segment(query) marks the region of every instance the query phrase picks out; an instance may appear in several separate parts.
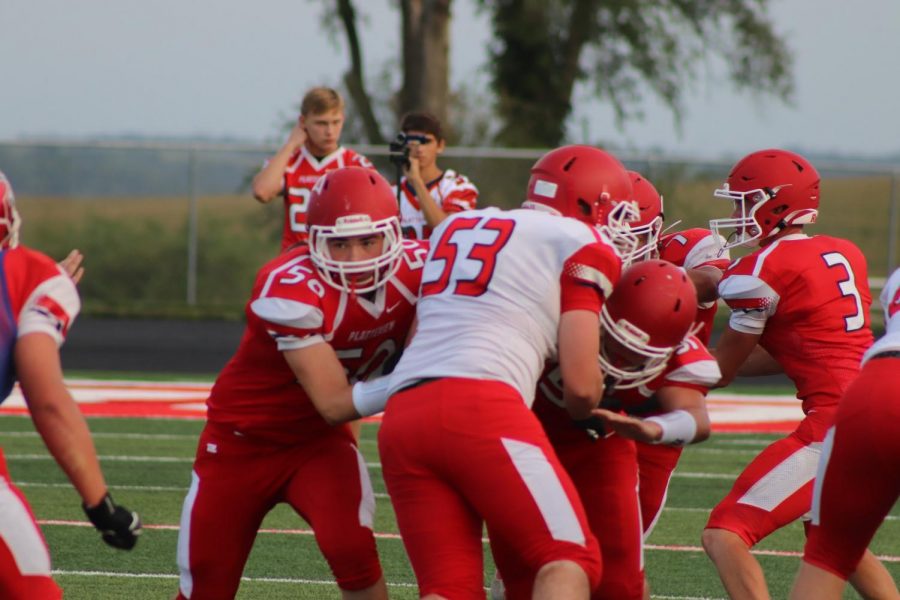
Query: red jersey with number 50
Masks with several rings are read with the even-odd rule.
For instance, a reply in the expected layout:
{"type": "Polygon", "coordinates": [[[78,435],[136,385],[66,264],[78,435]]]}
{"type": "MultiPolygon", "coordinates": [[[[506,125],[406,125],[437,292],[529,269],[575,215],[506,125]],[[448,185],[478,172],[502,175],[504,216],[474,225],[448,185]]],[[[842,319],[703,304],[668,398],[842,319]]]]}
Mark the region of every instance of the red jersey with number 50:
{"type": "Polygon", "coordinates": [[[319,160],[311,154],[303,145],[290,159],[284,173],[284,185],[283,189],[285,216],[281,248],[283,250],[297,243],[305,243],[308,238],[306,219],[307,207],[312,188],[321,176],[330,171],[349,166],[360,166],[372,169],[373,165],[368,159],[352,150],[341,147],[319,160]]]}
{"type": "Polygon", "coordinates": [[[572,309],[598,311],[619,277],[621,262],[611,245],[598,230],[574,219],[534,210],[501,210],[492,208],[458,213],[445,219],[432,233],[432,245],[423,273],[416,334],[391,378],[391,393],[420,378],[453,377],[502,381],[517,389],[528,406],[532,403],[537,380],[547,358],[555,357],[560,314],[572,309]]]}
{"type": "MultiPolygon", "coordinates": [[[[688,270],[704,266],[712,266],[724,272],[730,261],[729,251],[723,248],[724,240],[718,235],[707,229],[699,228],[693,228],[663,236],[659,243],[660,259],[665,260],[688,270]]],[[[698,304],[696,323],[702,326],[697,333],[697,337],[705,344],[709,343],[718,306],[716,301],[698,304]]]]}
{"type": "Polygon", "coordinates": [[[402,349],[413,318],[428,242],[406,240],[404,244],[403,263],[397,273],[383,286],[370,295],[358,296],[338,291],[320,280],[305,246],[285,253],[263,267],[257,277],[246,311],[247,326],[237,351],[218,377],[207,403],[209,421],[226,424],[245,434],[292,442],[307,438],[330,427],[317,412],[282,355],[284,351],[326,342],[334,348],[351,382],[383,374],[394,362],[402,349]]]}
{"type": "Polygon", "coordinates": [[[865,256],[852,242],[834,237],[794,234],[782,238],[730,264],[719,286],[720,296],[732,310],[729,326],[737,331],[761,335],[760,343],[779,363],[796,385],[806,414],[813,408],[835,407],[846,388],[859,372],[861,356],[873,341],[869,318],[871,301],[865,256]]]}
{"type": "MultiPolygon", "coordinates": [[[[721,374],[716,361],[702,342],[695,336],[689,336],[669,360],[663,372],[646,384],[635,388],[612,391],[613,406],[606,397],[601,405],[611,409],[619,408],[630,414],[645,416],[659,413],[659,407],[650,400],[656,391],[667,386],[687,387],[699,391],[705,396],[711,386],[719,381],[721,374]]],[[[552,363],[547,366],[538,384],[534,410],[553,444],[582,442],[588,439],[587,433],[575,426],[564,407],[562,392],[562,383],[558,364],[552,363]]]]}

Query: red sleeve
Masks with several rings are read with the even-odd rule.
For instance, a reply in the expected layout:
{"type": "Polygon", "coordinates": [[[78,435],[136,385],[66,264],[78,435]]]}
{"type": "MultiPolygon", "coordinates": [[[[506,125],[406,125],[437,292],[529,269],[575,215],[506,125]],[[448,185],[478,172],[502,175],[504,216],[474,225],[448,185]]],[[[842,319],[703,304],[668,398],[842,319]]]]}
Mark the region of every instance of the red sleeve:
{"type": "Polygon", "coordinates": [[[621,269],[621,261],[610,246],[602,242],[598,241],[581,248],[565,262],[560,280],[561,286],[561,313],[573,310],[588,310],[599,313],[605,298],[608,297],[619,278],[621,269]]]}

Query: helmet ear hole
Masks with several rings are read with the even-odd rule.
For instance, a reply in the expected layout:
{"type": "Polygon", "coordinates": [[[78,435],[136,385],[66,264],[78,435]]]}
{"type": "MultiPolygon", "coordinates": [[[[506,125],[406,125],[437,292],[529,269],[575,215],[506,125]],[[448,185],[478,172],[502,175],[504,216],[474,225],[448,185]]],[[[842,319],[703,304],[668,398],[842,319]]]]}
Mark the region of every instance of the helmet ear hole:
{"type": "Polygon", "coordinates": [[[576,202],[579,210],[584,217],[589,217],[591,213],[591,208],[589,203],[582,198],[578,198],[576,202]]]}

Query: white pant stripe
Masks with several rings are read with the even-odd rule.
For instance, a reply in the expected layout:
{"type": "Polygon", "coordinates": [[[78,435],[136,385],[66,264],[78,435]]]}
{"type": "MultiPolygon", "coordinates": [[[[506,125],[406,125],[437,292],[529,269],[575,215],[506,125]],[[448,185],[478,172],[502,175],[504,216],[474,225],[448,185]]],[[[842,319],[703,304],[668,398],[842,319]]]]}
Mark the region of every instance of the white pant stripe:
{"type": "Polygon", "coordinates": [[[835,426],[832,426],[827,432],[824,440],[822,444],[822,455],[819,462],[814,485],[811,513],[812,524],[818,526],[820,522],[821,497],[825,474],[832,451],[834,442],[835,430],[835,426]]]}
{"type": "Polygon", "coordinates": [[[200,480],[196,472],[192,471],[191,484],[183,504],[177,547],[177,562],[180,572],[180,590],[185,597],[190,598],[193,590],[193,580],[190,568],[190,536],[191,518],[193,507],[199,488],[200,480]]]}
{"type": "Polygon", "coordinates": [[[501,440],[513,463],[535,502],[554,540],[573,542],[584,546],[586,537],[573,508],[558,477],[541,449],[537,446],[520,441],[503,438],[501,440]]]}
{"type": "Polygon", "coordinates": [[[789,497],[814,478],[819,460],[821,443],[815,443],[799,449],[783,461],[758,481],[739,499],[738,503],[754,506],[766,511],[772,511],[789,497]]]}
{"type": "Polygon", "coordinates": [[[51,571],[50,556],[42,537],[28,510],[19,497],[10,487],[9,483],[5,477],[0,476],[0,537],[9,549],[22,575],[44,575],[49,576],[51,571]]]}

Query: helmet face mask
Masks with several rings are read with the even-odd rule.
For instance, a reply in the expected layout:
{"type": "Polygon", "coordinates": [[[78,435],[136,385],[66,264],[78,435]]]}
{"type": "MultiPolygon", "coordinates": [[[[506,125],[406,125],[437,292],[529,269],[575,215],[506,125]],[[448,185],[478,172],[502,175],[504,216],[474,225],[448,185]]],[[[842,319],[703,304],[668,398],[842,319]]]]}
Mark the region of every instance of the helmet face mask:
{"type": "Polygon", "coordinates": [[[731,217],[710,220],[710,230],[726,239],[724,250],[743,245],[753,247],[762,244],[788,227],[815,223],[818,214],[820,177],[815,168],[802,156],[783,150],[771,149],[751,153],[739,161],[734,167],[722,188],[715,190],[714,197],[728,200],[735,204],[731,217]]]}
{"type": "Polygon", "coordinates": [[[677,347],[656,347],[649,344],[650,338],[648,334],[625,319],[613,320],[605,303],[601,311],[601,326],[605,336],[601,345],[600,364],[605,375],[612,377],[615,381],[614,389],[629,389],[644,385],[657,377],[664,369],[677,347]]]}
{"type": "MultiPolygon", "coordinates": [[[[638,172],[628,171],[633,186],[634,204],[635,211],[630,211],[627,221],[618,217],[616,224],[607,231],[617,249],[625,267],[637,262],[658,257],[658,245],[663,225],[663,199],[654,186],[638,172]]],[[[610,220],[614,221],[611,214],[610,220]]]]}
{"type": "Polygon", "coordinates": [[[390,186],[377,173],[358,167],[348,167],[330,172],[321,178],[313,190],[308,211],[309,249],[312,261],[325,283],[339,291],[358,294],[371,292],[383,286],[400,269],[403,247],[397,204],[390,186]],[[366,245],[368,238],[373,238],[379,250],[362,259],[340,260],[334,256],[334,249],[342,241],[366,245]]]}
{"type": "Polygon", "coordinates": [[[4,174],[0,171],[0,239],[0,249],[15,248],[19,245],[19,231],[21,224],[21,219],[16,209],[15,202],[15,198],[12,187],[10,183],[4,174]]]}

